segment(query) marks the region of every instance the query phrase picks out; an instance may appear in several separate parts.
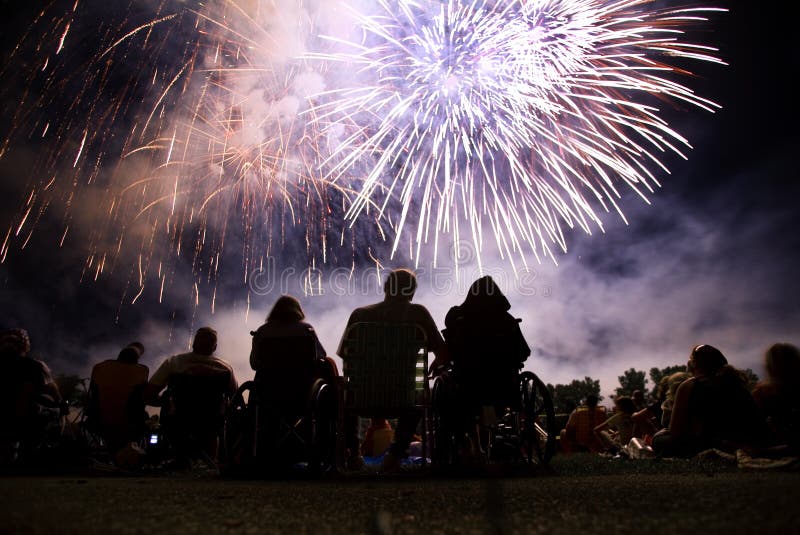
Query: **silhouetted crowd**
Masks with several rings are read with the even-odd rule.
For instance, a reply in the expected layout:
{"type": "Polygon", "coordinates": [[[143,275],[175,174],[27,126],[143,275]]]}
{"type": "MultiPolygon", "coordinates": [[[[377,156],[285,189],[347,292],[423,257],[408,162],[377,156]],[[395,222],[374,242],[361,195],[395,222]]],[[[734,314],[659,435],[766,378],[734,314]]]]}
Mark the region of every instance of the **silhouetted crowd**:
{"type": "Polygon", "coordinates": [[[618,396],[614,398],[613,414],[607,415],[604,407],[598,407],[598,396],[588,395],[582,405],[573,411],[560,435],[562,451],[566,452],[583,451],[635,457],[659,456],[668,457],[691,457],[705,451],[714,450],[732,454],[743,450],[747,455],[760,457],[797,456],[800,451],[800,404],[798,397],[800,382],[800,350],[791,344],[779,343],[768,348],[764,356],[767,378],[749,389],[747,375],[729,364],[724,355],[716,348],[706,344],[695,346],[690,353],[685,372],[678,372],[662,378],[657,388],[657,400],[646,406],[643,393],[637,390],[633,396],[618,396]]]}
{"type": "MultiPolygon", "coordinates": [[[[790,344],[774,344],[764,355],[768,377],[749,390],[746,376],[731,365],[719,350],[707,344],[693,347],[686,370],[663,378],[659,385],[657,398],[647,405],[642,391],[614,398],[613,414],[608,414],[593,395],[571,413],[559,437],[561,452],[587,451],[612,455],[690,457],[710,448],[732,453],[743,448],[755,456],[797,455],[800,450],[800,351],[790,344]]],[[[117,466],[134,467],[166,439],[171,448],[170,461],[174,467],[190,467],[193,459],[206,459],[209,463],[234,462],[241,449],[221,442],[232,401],[243,395],[230,363],[216,356],[217,332],[210,327],[201,327],[194,336],[191,351],[166,358],[152,375],[139,361],[146,348],[138,341],[124,346],[117,357],[94,365],[89,383],[88,397],[79,423],[83,435],[97,438],[96,443],[117,466]],[[158,417],[147,416],[146,405],[161,408],[158,417]]],[[[426,375],[448,377],[452,386],[450,430],[454,430],[459,454],[473,458],[485,456],[491,439],[490,426],[518,395],[517,378],[530,352],[516,319],[509,313],[510,304],[490,276],[474,281],[463,303],[450,309],[441,333],[426,307],[412,302],[417,282],[411,270],[394,270],[386,277],[383,301],[353,310],[346,327],[364,323],[413,324],[424,333],[425,346],[434,356],[426,375]],[[491,347],[476,342],[476,334],[490,333],[491,347]]],[[[319,340],[296,298],[284,295],[276,301],[264,324],[253,332],[249,362],[256,375],[252,383],[261,386],[263,399],[297,397],[304,404],[307,385],[329,385],[337,404],[346,396],[338,367],[319,340]],[[283,373],[302,376],[300,383],[284,381],[283,373]],[[295,397],[294,385],[302,383],[304,390],[295,397]]],[[[54,422],[70,413],[46,364],[29,356],[31,345],[26,330],[17,328],[0,332],[3,407],[9,416],[2,427],[0,461],[5,468],[34,462],[47,441],[54,422]]],[[[341,454],[346,468],[359,469],[367,457],[382,456],[382,471],[394,471],[421,437],[417,433],[422,411],[409,409],[392,421],[375,414],[362,440],[357,415],[345,416],[341,454]]],[[[348,364],[347,328],[336,353],[348,364]]]]}

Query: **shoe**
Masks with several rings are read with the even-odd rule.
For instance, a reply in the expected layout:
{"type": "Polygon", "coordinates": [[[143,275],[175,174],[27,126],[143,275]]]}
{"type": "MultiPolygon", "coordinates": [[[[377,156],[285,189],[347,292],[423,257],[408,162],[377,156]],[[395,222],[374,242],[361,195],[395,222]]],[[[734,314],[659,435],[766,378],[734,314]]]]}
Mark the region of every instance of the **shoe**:
{"type": "Polygon", "coordinates": [[[381,467],[381,472],[386,473],[398,473],[400,470],[400,460],[393,453],[389,452],[385,454],[381,467]]]}

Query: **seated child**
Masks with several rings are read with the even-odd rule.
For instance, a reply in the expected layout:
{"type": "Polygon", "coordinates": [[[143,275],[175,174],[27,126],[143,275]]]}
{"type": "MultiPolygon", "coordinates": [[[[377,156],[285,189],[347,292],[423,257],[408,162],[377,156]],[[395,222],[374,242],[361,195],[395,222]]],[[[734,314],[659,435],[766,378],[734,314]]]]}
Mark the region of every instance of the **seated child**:
{"type": "Polygon", "coordinates": [[[615,399],[614,414],[601,424],[595,427],[594,431],[598,438],[609,452],[614,453],[618,453],[622,447],[627,445],[633,436],[633,430],[634,424],[632,416],[635,411],[635,405],[631,397],[627,396],[620,396],[615,399]]]}

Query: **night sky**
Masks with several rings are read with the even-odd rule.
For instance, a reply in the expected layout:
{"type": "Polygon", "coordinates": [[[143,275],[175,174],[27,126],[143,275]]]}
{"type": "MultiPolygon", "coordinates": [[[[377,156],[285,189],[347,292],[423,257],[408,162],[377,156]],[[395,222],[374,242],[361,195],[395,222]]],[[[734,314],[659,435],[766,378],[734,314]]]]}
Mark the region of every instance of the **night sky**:
{"type": "MultiPolygon", "coordinates": [[[[695,75],[686,85],[723,106],[715,115],[694,109],[665,109],[669,123],[692,142],[687,161],[666,157],[672,175],[659,175],[663,187],[650,196],[649,206],[633,195],[625,195],[621,205],[630,223],[626,225],[614,214],[604,214],[605,233],[568,235],[568,252],[532,265],[524,283],[515,282],[506,264],[490,251],[483,256],[487,270],[499,280],[534,352],[527,365],[547,382],[556,383],[589,376],[601,379],[602,392],[609,395],[617,384],[616,377],[629,367],[646,370],[685,362],[692,345],[705,342],[719,347],[734,365],[761,373],[763,349],[777,340],[800,344],[800,286],[797,267],[800,262],[798,154],[800,142],[795,74],[800,70],[796,44],[797,6],[779,2],[718,1],[715,5],[730,9],[702,29],[702,41],[718,46],[728,66],[688,63],[695,75]]],[[[87,375],[95,362],[115,356],[119,347],[137,338],[147,346],[143,362],[153,370],[164,357],[186,347],[194,328],[207,323],[220,331],[219,355],[232,361],[242,381],[252,376],[247,364],[251,330],[259,325],[281,288],[251,298],[248,318],[241,281],[222,272],[213,315],[208,298],[196,306],[178,283],[160,305],[155,294],[149,291],[131,305],[130,270],[120,269],[110,276],[81,281],[85,255],[80,236],[71,236],[64,248],[57,247],[62,228],[57,207],[42,218],[26,249],[13,248],[0,266],[0,294],[3,306],[0,327],[25,326],[31,333],[34,352],[56,371],[87,375]]],[[[14,0],[2,1],[2,59],[5,67],[0,76],[0,139],[5,139],[18,112],[18,100],[25,91],[25,62],[7,60],[37,12],[37,1],[20,8],[14,0]]],[[[39,141],[15,139],[0,161],[0,228],[3,234],[18,218],[37,162],[55,150],[56,138],[39,141]]],[[[370,278],[367,261],[358,257],[357,279],[368,281],[355,295],[341,296],[329,289],[325,295],[300,297],[307,314],[329,352],[334,351],[351,309],[379,299],[379,286],[370,278]]],[[[416,301],[427,305],[441,328],[447,308],[462,301],[469,282],[478,275],[469,266],[459,279],[449,276],[450,288],[441,288],[442,274],[423,264],[416,301]]],[[[283,291],[302,296],[299,276],[292,276],[283,291]]],[[[78,46],[95,53],[89,33],[78,46]]],[[[296,271],[306,268],[306,257],[296,255],[296,271]]],[[[292,254],[281,255],[283,267],[292,267],[292,254]]],[[[404,260],[384,261],[384,267],[402,267],[404,260]]]]}

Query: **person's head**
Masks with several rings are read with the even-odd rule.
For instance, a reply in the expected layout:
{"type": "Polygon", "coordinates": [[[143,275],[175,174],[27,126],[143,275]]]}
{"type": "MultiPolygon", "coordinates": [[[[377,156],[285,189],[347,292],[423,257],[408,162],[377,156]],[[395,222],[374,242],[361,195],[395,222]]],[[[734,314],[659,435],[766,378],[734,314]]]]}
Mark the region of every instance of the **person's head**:
{"type": "Polygon", "coordinates": [[[712,375],[720,371],[723,367],[727,365],[727,360],[719,350],[711,345],[701,344],[693,348],[687,365],[689,372],[696,376],[712,375]]]}
{"type": "Polygon", "coordinates": [[[635,412],[636,408],[634,402],[632,398],[628,396],[618,396],[614,401],[616,409],[625,414],[631,415],[635,412]]]}
{"type": "Polygon", "coordinates": [[[598,396],[594,394],[588,394],[585,398],[585,405],[590,408],[596,408],[599,401],[599,400],[598,396]]]}
{"type": "Polygon", "coordinates": [[[670,376],[666,375],[661,377],[657,386],[657,396],[658,400],[663,402],[666,399],[669,388],[669,382],[670,376]]]}
{"type": "Polygon", "coordinates": [[[642,405],[645,403],[645,399],[644,394],[641,390],[638,389],[633,391],[632,396],[631,396],[635,404],[642,405]]]}
{"type": "Polygon", "coordinates": [[[674,400],[675,394],[679,386],[685,381],[692,376],[687,372],[675,372],[666,378],[667,383],[665,395],[665,399],[674,400]]]}
{"type": "Polygon", "coordinates": [[[145,351],[145,347],[144,346],[141,342],[135,341],[128,344],[127,347],[130,347],[137,351],[140,357],[142,356],[145,351]]]}
{"type": "Polygon", "coordinates": [[[117,360],[129,364],[137,364],[140,358],[141,354],[136,347],[130,345],[123,348],[118,355],[117,360]]]}
{"type": "Polygon", "coordinates": [[[384,285],[384,293],[387,298],[396,299],[401,299],[411,301],[417,288],[417,282],[415,274],[411,271],[406,269],[396,269],[389,273],[384,285]]]}
{"type": "Polygon", "coordinates": [[[20,328],[13,328],[0,332],[0,355],[19,357],[27,356],[31,348],[30,340],[27,330],[20,328]]]}
{"type": "Polygon", "coordinates": [[[507,299],[493,279],[489,276],[483,276],[472,283],[462,306],[469,308],[476,308],[487,312],[491,311],[495,312],[499,311],[503,312],[510,309],[510,305],[507,299]]]}
{"type": "Polygon", "coordinates": [[[765,367],[770,380],[774,383],[781,384],[795,384],[800,383],[800,349],[791,344],[785,343],[776,343],[767,349],[765,353],[765,367]]]}
{"type": "Polygon", "coordinates": [[[267,322],[294,323],[302,320],[306,317],[299,302],[295,297],[288,295],[282,295],[276,301],[266,319],[267,322]]]}
{"type": "Polygon", "coordinates": [[[212,355],[216,349],[217,345],[217,332],[213,329],[209,327],[200,327],[197,331],[194,338],[192,348],[195,353],[203,355],[212,355]]]}

